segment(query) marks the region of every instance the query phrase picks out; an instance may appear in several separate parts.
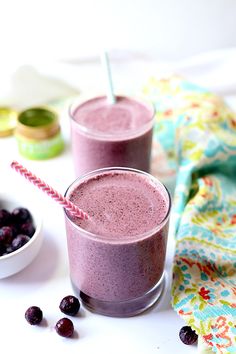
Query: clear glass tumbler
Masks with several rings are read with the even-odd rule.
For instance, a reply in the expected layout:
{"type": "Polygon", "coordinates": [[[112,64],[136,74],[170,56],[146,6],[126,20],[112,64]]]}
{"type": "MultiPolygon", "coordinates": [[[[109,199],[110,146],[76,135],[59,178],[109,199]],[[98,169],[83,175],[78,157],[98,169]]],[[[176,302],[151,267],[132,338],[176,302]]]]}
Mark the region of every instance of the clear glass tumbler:
{"type": "Polygon", "coordinates": [[[143,311],[155,303],[161,294],[164,282],[164,270],[169,218],[171,207],[171,199],[168,191],[162,183],[149,174],[138,170],[127,168],[113,167],[93,171],[80,177],[73,182],[66,191],[65,196],[89,214],[89,220],[85,221],[72,216],[65,210],[65,216],[68,250],[71,281],[75,291],[80,297],[85,307],[94,312],[110,316],[124,317],[135,315],[143,311]]]}

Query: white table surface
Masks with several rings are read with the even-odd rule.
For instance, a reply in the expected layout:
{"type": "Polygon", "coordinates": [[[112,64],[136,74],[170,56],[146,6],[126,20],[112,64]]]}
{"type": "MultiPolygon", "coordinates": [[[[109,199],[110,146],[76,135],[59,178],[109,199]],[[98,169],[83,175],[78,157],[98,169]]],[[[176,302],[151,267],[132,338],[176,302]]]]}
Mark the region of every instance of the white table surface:
{"type": "MultiPolygon", "coordinates": [[[[70,146],[69,120],[65,113],[61,117],[62,134],[66,142],[66,150],[59,156],[50,160],[38,161],[32,161],[25,159],[19,155],[14,137],[0,138],[0,191],[15,197],[23,202],[26,197],[31,199],[32,203],[39,209],[43,217],[43,229],[44,239],[42,247],[37,257],[29,266],[19,273],[8,278],[0,280],[0,344],[6,353],[27,353],[33,354],[51,352],[57,354],[67,353],[95,354],[93,353],[114,354],[163,354],[180,353],[193,354],[197,352],[197,346],[186,346],[179,340],[178,333],[184,323],[171,307],[170,300],[171,267],[174,250],[174,240],[173,235],[169,235],[166,264],[167,281],[165,290],[161,299],[152,309],[138,316],[124,319],[112,318],[93,314],[82,308],[79,315],[73,318],[76,334],[75,338],[67,339],[58,336],[54,329],[56,321],[64,316],[58,308],[61,299],[66,295],[73,293],[70,283],[63,209],[42,192],[28,182],[9,167],[11,160],[16,159],[63,194],[67,187],[74,179],[74,172],[70,146]],[[43,310],[44,316],[43,324],[39,326],[31,326],[25,321],[24,314],[27,308],[33,305],[37,305],[43,310]]],[[[204,69],[201,77],[198,70],[193,68],[193,74],[199,78],[200,83],[204,82],[204,69]]],[[[84,86],[88,90],[89,84],[85,79],[84,86]]],[[[187,66],[187,72],[191,73],[191,65],[187,66]]],[[[87,77],[83,70],[80,77],[87,77]]],[[[209,87],[213,81],[209,80],[209,87]]]]}

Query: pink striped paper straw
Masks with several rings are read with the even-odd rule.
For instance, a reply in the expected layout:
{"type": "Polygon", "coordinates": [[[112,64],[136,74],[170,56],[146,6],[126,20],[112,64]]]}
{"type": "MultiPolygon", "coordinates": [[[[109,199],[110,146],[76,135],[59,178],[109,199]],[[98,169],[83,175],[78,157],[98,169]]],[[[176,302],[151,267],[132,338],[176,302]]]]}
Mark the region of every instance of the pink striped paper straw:
{"type": "Polygon", "coordinates": [[[23,176],[40,189],[46,193],[65,208],[68,212],[74,216],[75,216],[84,220],[89,218],[88,214],[83,211],[58,192],[28,170],[19,163],[17,161],[13,161],[11,164],[12,168],[23,176]]]}

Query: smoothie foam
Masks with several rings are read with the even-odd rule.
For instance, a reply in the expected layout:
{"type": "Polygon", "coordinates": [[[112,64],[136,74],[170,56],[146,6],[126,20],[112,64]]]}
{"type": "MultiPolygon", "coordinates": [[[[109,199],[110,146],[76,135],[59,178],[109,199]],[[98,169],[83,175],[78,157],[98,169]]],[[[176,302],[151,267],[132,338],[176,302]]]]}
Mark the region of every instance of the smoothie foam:
{"type": "Polygon", "coordinates": [[[92,99],[81,105],[74,111],[74,120],[81,125],[92,134],[97,133],[102,133],[108,136],[112,139],[116,138],[117,139],[122,138],[124,134],[135,135],[137,130],[143,127],[144,124],[149,122],[152,117],[153,112],[149,107],[138,101],[125,97],[119,96],[115,104],[109,104],[106,97],[101,97],[92,99]]]}
{"type": "Polygon", "coordinates": [[[115,172],[111,173],[106,173],[101,176],[98,176],[84,182],[70,194],[70,199],[74,204],[79,205],[81,209],[86,211],[91,218],[88,220],[73,219],[76,224],[86,230],[102,237],[109,238],[110,241],[125,242],[130,239],[138,238],[145,233],[153,229],[164,220],[168,210],[168,206],[165,196],[162,191],[152,184],[143,176],[138,176],[131,173],[126,173],[115,172]]]}

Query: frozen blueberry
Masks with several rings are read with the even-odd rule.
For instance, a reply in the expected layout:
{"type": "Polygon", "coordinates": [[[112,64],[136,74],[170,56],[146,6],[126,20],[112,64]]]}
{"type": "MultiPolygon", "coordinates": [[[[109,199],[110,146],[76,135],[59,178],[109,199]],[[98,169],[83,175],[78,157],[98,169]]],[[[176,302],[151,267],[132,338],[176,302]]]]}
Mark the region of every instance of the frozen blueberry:
{"type": "Polygon", "coordinates": [[[25,318],[31,325],[35,325],[39,324],[42,320],[43,316],[43,312],[42,311],[39,307],[36,306],[32,306],[28,308],[25,313],[25,318]]]}
{"type": "Polygon", "coordinates": [[[31,213],[30,213],[28,209],[20,207],[19,208],[15,208],[12,212],[12,216],[15,223],[20,224],[25,223],[27,221],[31,221],[32,219],[31,213]]]}
{"type": "Polygon", "coordinates": [[[5,209],[0,209],[0,227],[5,226],[7,226],[11,221],[11,213],[5,209]]]}
{"type": "Polygon", "coordinates": [[[2,226],[4,227],[0,228],[0,242],[6,245],[11,243],[13,239],[14,234],[13,231],[12,227],[10,226],[2,226]]]}
{"type": "Polygon", "coordinates": [[[13,250],[14,251],[20,248],[27,243],[30,239],[30,237],[26,235],[20,234],[21,235],[17,235],[13,240],[11,246],[13,250]]]}
{"type": "Polygon", "coordinates": [[[0,256],[4,255],[6,252],[6,248],[4,244],[0,242],[0,256]]]}
{"type": "Polygon", "coordinates": [[[80,308],[80,304],[79,299],[72,295],[69,295],[65,297],[61,300],[59,307],[62,312],[68,315],[75,316],[78,312],[80,308]]]}
{"type": "Polygon", "coordinates": [[[5,254],[9,254],[9,253],[13,252],[13,250],[11,246],[7,246],[5,254]]]}
{"type": "Polygon", "coordinates": [[[190,326],[186,326],[182,327],[179,333],[179,336],[182,342],[187,345],[191,345],[195,343],[197,341],[198,337],[198,336],[194,330],[192,330],[190,326]]]}
{"type": "Polygon", "coordinates": [[[12,229],[13,237],[17,236],[20,232],[19,231],[18,227],[17,226],[19,225],[9,224],[9,227],[12,229]]]}
{"type": "Polygon", "coordinates": [[[74,327],[73,323],[70,319],[66,318],[62,318],[56,323],[55,327],[56,331],[60,336],[67,337],[72,337],[74,332],[74,327]]]}
{"type": "Polygon", "coordinates": [[[32,237],[35,231],[35,229],[31,221],[28,221],[24,223],[20,226],[20,233],[27,235],[30,237],[32,237]]]}

